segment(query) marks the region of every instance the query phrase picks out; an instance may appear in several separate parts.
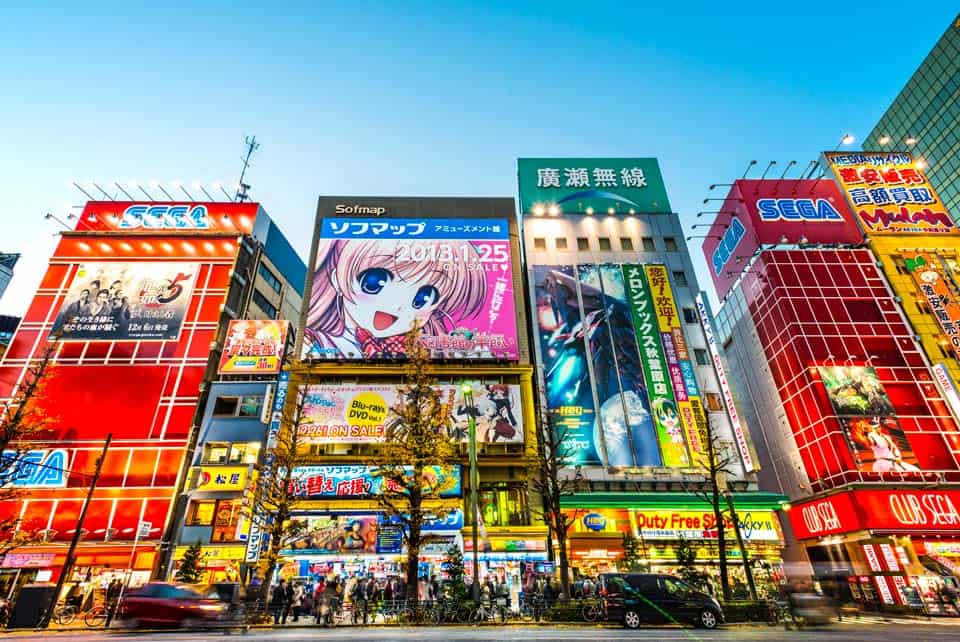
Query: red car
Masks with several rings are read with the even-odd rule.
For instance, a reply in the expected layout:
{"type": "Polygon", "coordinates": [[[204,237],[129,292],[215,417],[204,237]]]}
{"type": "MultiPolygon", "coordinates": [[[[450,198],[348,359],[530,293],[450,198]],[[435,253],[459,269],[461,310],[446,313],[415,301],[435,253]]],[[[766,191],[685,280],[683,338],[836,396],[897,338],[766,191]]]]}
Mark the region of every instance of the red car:
{"type": "Polygon", "coordinates": [[[135,590],[123,597],[117,618],[127,626],[135,628],[146,625],[159,626],[176,626],[192,628],[217,622],[224,616],[228,606],[218,599],[208,598],[190,585],[159,582],[151,582],[135,590]]]}

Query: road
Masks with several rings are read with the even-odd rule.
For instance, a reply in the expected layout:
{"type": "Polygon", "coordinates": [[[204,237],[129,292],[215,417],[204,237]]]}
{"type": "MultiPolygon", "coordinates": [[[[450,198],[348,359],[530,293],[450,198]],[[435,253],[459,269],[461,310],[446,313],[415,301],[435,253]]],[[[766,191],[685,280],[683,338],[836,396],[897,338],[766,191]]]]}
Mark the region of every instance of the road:
{"type": "MultiPolygon", "coordinates": [[[[610,627],[592,626],[489,626],[478,627],[460,626],[394,628],[390,627],[320,629],[310,628],[261,629],[243,635],[236,633],[229,636],[238,640],[292,642],[306,639],[319,641],[394,642],[409,640],[435,640],[439,642],[509,642],[545,642],[580,641],[614,642],[630,640],[656,640],[660,642],[699,642],[737,640],[779,641],[802,640],[866,642],[946,642],[960,639],[960,622],[947,620],[886,622],[878,618],[834,624],[827,628],[799,631],[761,626],[729,626],[713,632],[672,627],[649,628],[633,631],[610,627]]],[[[72,632],[50,633],[17,632],[0,635],[0,640],[35,640],[42,635],[60,642],[135,642],[148,639],[156,642],[223,641],[226,636],[221,632],[186,632],[172,631],[159,633],[143,632],[72,632]]]]}

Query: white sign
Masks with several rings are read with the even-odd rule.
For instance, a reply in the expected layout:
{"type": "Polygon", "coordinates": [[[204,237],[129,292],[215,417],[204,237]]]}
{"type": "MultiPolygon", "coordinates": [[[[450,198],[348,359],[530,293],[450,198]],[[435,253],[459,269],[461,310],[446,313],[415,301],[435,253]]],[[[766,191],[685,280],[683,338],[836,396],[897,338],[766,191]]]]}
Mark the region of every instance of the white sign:
{"type": "Polygon", "coordinates": [[[751,472],[755,470],[754,464],[743,426],[740,421],[734,402],[733,395],[727,380],[720,355],[712,328],[712,323],[702,293],[698,293],[695,300],[707,344],[713,361],[714,367],[734,434],[740,456],[746,471],[751,472]]]}
{"type": "Polygon", "coordinates": [[[891,513],[900,524],[907,526],[960,526],[960,514],[948,494],[932,492],[920,494],[890,494],[889,499],[889,505],[891,513]]]}
{"type": "Polygon", "coordinates": [[[153,527],[152,522],[144,521],[139,522],[138,535],[139,538],[145,538],[149,536],[151,531],[153,527]]]}
{"type": "Polygon", "coordinates": [[[841,523],[834,506],[829,499],[805,506],[801,510],[801,514],[805,525],[811,534],[813,535],[830,530],[841,530],[841,523]]]}
{"type": "Polygon", "coordinates": [[[960,396],[945,365],[940,362],[932,367],[935,380],[940,390],[951,409],[956,419],[960,420],[960,396]]]}
{"type": "Polygon", "coordinates": [[[874,572],[882,572],[883,568],[877,555],[874,545],[870,544],[864,544],[863,548],[869,568],[874,572]]]}

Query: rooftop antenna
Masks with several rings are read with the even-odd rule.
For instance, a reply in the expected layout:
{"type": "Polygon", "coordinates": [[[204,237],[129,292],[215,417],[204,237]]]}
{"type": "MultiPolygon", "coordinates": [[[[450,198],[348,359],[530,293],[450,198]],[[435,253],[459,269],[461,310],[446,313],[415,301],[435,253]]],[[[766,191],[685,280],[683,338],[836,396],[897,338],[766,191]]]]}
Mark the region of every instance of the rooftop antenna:
{"type": "Polygon", "coordinates": [[[240,178],[237,184],[237,191],[234,200],[238,202],[243,202],[249,199],[248,192],[250,185],[244,182],[245,174],[249,166],[253,153],[259,149],[260,144],[256,142],[256,138],[254,134],[253,136],[245,136],[246,153],[242,160],[243,164],[240,178]]]}

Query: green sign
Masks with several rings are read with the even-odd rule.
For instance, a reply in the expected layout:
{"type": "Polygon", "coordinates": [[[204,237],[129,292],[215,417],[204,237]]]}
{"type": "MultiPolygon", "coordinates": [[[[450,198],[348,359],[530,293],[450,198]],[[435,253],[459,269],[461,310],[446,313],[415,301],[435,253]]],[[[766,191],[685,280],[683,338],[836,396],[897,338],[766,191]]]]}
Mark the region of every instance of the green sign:
{"type": "Polygon", "coordinates": [[[671,209],[658,163],[655,158],[625,158],[591,159],[574,158],[522,159],[518,160],[518,171],[521,213],[534,215],[585,214],[606,214],[612,211],[619,214],[670,213],[671,209]]]}
{"type": "Polygon", "coordinates": [[[642,265],[624,264],[622,268],[627,297],[632,313],[649,400],[664,467],[690,467],[690,462],[686,448],[682,425],[670,379],[668,365],[661,341],[660,331],[649,284],[642,265]]]}

